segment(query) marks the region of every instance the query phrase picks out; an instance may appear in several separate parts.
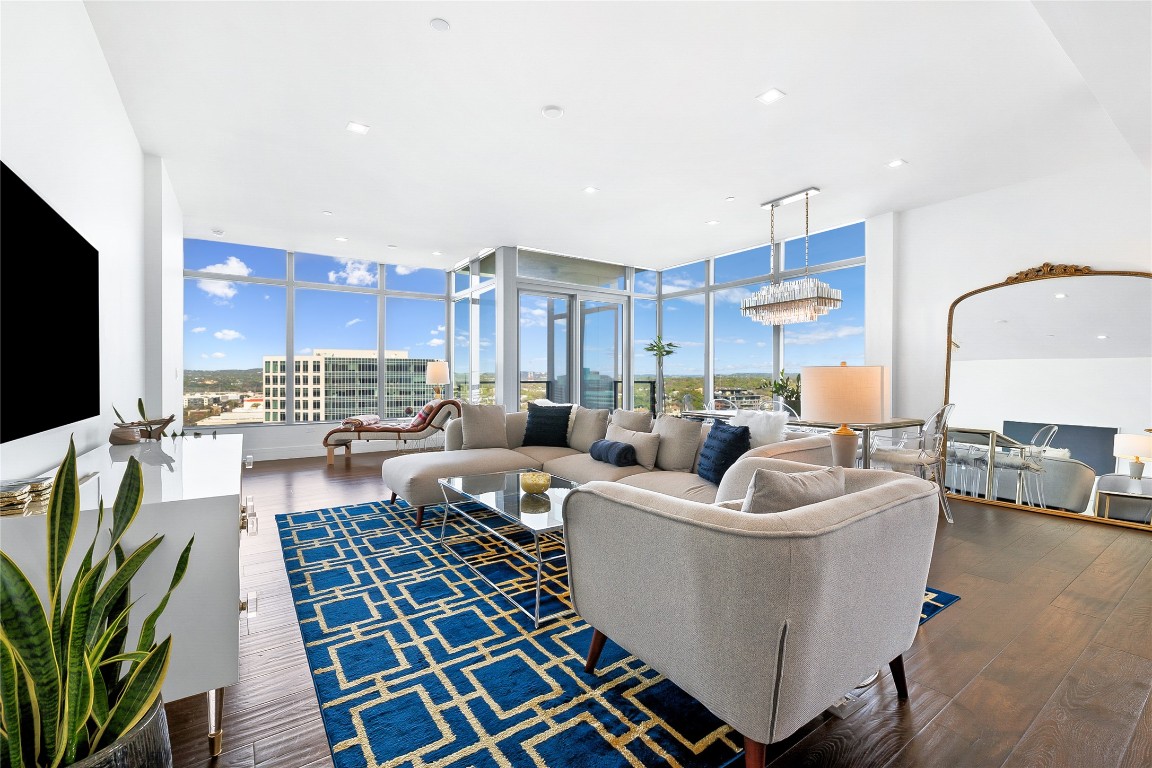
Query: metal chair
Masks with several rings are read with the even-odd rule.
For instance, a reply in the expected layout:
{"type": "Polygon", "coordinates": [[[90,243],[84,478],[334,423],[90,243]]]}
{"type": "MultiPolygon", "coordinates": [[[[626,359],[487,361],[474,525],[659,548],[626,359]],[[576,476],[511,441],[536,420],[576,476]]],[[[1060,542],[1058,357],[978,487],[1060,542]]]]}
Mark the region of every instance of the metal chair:
{"type": "Polygon", "coordinates": [[[922,478],[936,483],[941,507],[948,523],[954,523],[944,488],[946,463],[946,447],[948,419],[954,407],[954,403],[947,403],[927,418],[921,428],[915,432],[903,432],[900,437],[873,437],[871,446],[865,448],[871,450],[871,465],[884,464],[898,471],[910,471],[922,478]]]}
{"type": "Polygon", "coordinates": [[[708,402],[707,410],[739,410],[738,406],[732,401],[724,398],[716,398],[709,401],[708,402]]]}

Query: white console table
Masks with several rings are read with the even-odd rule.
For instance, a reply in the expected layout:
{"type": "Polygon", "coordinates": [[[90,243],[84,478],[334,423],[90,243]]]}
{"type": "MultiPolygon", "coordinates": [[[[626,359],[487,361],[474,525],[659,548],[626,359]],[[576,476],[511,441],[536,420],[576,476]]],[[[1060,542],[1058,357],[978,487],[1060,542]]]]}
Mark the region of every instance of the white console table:
{"type": "MultiPolygon", "coordinates": [[[[105,506],[104,529],[110,527],[112,506],[130,455],[142,462],[143,498],[140,512],[124,538],[125,551],[131,551],[159,532],[165,538],[132,583],[132,598],[138,601],[133,609],[129,638],[132,643],[141,623],[167,590],[179,555],[191,536],[195,536],[185,577],[172,596],[156,629],[157,638],[172,634],[172,656],[161,694],[166,702],[207,692],[209,705],[208,739],[213,756],[219,753],[222,739],[221,720],[224,688],[238,681],[239,550],[243,435],[171,438],[125,446],[104,446],[77,456],[77,471],[82,480],[79,525],[66,572],[72,575],[94,534],[100,498],[105,506]]],[[[0,517],[0,540],[5,551],[16,560],[40,594],[46,594],[46,523],[44,515],[0,517]]]]}

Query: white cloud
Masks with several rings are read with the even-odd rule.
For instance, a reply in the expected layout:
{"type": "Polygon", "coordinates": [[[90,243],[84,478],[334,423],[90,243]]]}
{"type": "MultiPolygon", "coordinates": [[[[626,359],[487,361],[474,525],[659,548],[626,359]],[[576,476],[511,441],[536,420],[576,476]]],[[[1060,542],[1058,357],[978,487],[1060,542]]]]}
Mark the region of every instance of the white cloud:
{"type": "Polygon", "coordinates": [[[767,342],[760,341],[755,344],[757,347],[762,348],[767,346],[767,342]]]}
{"type": "Polygon", "coordinates": [[[201,333],[206,332],[207,328],[203,326],[198,326],[190,330],[191,333],[201,333]]]}
{"type": "Polygon", "coordinates": [[[376,286],[378,265],[374,262],[348,259],[342,261],[342,269],[328,272],[328,279],[330,283],[354,286],[376,286]]]}
{"type": "Polygon", "coordinates": [[[544,327],[547,323],[547,310],[538,308],[534,309],[522,308],[520,314],[520,322],[521,326],[532,327],[544,327]]]}
{"type": "Polygon", "coordinates": [[[738,305],[746,298],[756,292],[750,287],[739,287],[716,292],[715,297],[717,303],[729,303],[738,305]]]}
{"type": "Polygon", "coordinates": [[[226,354],[221,352],[215,352],[210,355],[210,357],[218,359],[226,358],[226,354]]]}
{"type": "Polygon", "coordinates": [[[230,329],[223,329],[212,334],[214,337],[220,340],[227,341],[232,341],[246,338],[240,332],[230,329]]]}
{"type": "Polygon", "coordinates": [[[252,270],[241,260],[234,256],[230,256],[224,263],[211,265],[204,267],[201,271],[238,276],[249,276],[252,270]]]}
{"type": "Polygon", "coordinates": [[[446,326],[442,325],[438,325],[436,329],[432,331],[433,334],[437,334],[442,333],[446,331],[446,326]]]}
{"type": "Polygon", "coordinates": [[[397,275],[408,275],[413,273],[422,268],[419,267],[406,265],[395,265],[395,271],[397,275]]]}
{"type": "Polygon", "coordinates": [[[863,326],[839,326],[833,327],[816,328],[808,331],[793,332],[785,330],[785,344],[807,345],[818,344],[830,340],[862,335],[865,330],[863,326]]]}
{"type": "Polygon", "coordinates": [[[237,291],[235,285],[231,281],[209,280],[197,280],[197,287],[210,296],[221,301],[226,301],[231,299],[236,295],[237,291]]]}
{"type": "Polygon", "coordinates": [[[358,324],[364,321],[360,318],[353,318],[345,323],[345,327],[349,327],[358,324]]]}
{"type": "Polygon", "coordinates": [[[434,347],[439,347],[445,345],[445,340],[441,338],[432,338],[427,342],[427,346],[434,347]]]}

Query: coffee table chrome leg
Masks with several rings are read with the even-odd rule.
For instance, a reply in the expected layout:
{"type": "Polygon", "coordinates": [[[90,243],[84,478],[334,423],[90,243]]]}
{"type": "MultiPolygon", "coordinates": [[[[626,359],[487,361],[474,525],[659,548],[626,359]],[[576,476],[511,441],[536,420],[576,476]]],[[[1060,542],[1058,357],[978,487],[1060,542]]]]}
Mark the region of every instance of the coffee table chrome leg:
{"type": "Polygon", "coordinates": [[[535,613],[534,617],[535,627],[538,628],[540,624],[540,615],[541,597],[542,575],[543,562],[540,544],[540,538],[539,534],[534,534],[536,569],[535,598],[535,613]]]}

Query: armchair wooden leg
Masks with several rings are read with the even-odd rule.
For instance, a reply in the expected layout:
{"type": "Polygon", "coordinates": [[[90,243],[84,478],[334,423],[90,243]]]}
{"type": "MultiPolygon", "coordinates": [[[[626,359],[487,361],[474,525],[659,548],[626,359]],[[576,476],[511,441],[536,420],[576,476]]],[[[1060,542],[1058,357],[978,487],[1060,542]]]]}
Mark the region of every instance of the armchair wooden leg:
{"type": "Polygon", "coordinates": [[[902,654],[893,659],[889,664],[898,695],[899,701],[907,701],[909,697],[902,654]]]}
{"type": "Polygon", "coordinates": [[[585,666],[585,671],[589,673],[594,673],[596,664],[603,649],[606,639],[606,635],[599,630],[595,629],[591,642],[585,666]]]}
{"type": "Polygon", "coordinates": [[[391,494],[389,503],[395,503],[397,499],[397,494],[393,491],[391,494]]]}
{"type": "Polygon", "coordinates": [[[422,505],[417,507],[416,523],[416,527],[418,528],[422,527],[423,520],[425,508],[426,507],[422,505]]]}
{"type": "Polygon", "coordinates": [[[766,760],[766,755],[765,744],[752,740],[746,736],[744,738],[745,768],[764,768],[766,760]]]}

